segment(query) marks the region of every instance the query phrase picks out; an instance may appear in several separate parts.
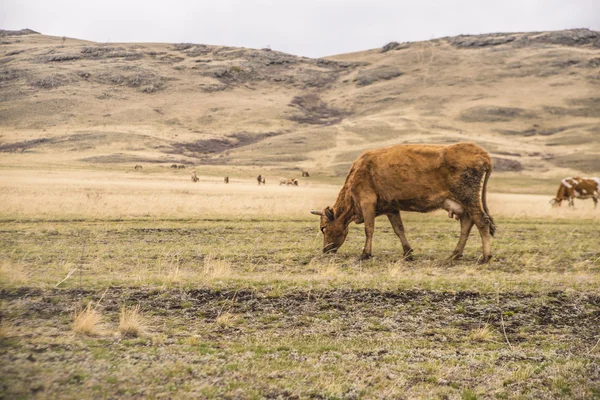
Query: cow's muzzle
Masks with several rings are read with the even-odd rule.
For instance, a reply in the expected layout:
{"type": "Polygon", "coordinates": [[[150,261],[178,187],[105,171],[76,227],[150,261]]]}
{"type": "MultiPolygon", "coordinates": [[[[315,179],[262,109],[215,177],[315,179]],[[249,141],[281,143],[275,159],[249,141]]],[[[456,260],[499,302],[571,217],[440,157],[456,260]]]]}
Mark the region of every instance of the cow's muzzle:
{"type": "Polygon", "coordinates": [[[335,254],[336,253],[338,249],[335,245],[336,244],[329,244],[323,248],[323,253],[335,254]]]}

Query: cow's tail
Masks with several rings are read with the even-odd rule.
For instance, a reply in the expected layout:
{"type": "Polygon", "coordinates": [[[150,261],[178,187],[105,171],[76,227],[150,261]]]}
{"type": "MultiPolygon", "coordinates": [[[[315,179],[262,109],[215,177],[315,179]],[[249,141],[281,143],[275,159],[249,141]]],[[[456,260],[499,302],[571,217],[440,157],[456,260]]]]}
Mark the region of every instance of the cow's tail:
{"type": "Polygon", "coordinates": [[[490,175],[491,175],[492,169],[491,163],[486,169],[485,174],[482,190],[481,196],[482,206],[489,223],[491,237],[492,235],[493,237],[496,230],[496,226],[487,206],[486,197],[488,180],[490,175]]]}

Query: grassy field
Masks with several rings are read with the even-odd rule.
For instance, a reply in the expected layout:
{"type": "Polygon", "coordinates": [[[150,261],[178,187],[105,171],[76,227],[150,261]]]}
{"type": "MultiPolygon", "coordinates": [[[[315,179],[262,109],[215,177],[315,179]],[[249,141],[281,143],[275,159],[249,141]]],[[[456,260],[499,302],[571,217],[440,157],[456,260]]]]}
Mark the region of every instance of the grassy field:
{"type": "Polygon", "coordinates": [[[549,208],[547,195],[492,194],[490,207],[500,228],[493,244],[494,260],[488,265],[476,264],[481,251],[478,235],[472,234],[463,261],[446,262],[458,239],[459,224],[440,213],[424,215],[404,213],[407,236],[415,250],[415,261],[401,261],[401,247],[386,219],[377,219],[372,261],[358,262],[363,243],[362,226],[353,226],[347,242],[336,256],[320,255],[322,240],[315,220],[306,210],[330,204],[339,188],[311,181],[296,189],[271,185],[259,188],[246,181],[227,186],[204,176],[198,185],[164,179],[159,174],[136,180],[123,173],[96,179],[94,175],[50,175],[19,173],[19,179],[9,179],[4,169],[0,231],[0,398],[466,398],[600,398],[600,250],[598,246],[598,216],[589,202],[578,202],[575,210],[549,208]]]}

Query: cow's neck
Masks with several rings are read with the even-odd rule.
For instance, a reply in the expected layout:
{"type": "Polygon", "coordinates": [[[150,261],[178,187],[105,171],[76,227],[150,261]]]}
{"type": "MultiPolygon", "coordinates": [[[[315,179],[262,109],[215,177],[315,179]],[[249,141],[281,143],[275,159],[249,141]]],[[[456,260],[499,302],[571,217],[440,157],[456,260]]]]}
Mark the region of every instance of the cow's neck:
{"type": "Polygon", "coordinates": [[[344,226],[348,225],[353,221],[355,216],[354,209],[354,202],[349,190],[348,191],[345,185],[341,190],[335,203],[333,207],[335,217],[336,221],[340,221],[344,226]]]}

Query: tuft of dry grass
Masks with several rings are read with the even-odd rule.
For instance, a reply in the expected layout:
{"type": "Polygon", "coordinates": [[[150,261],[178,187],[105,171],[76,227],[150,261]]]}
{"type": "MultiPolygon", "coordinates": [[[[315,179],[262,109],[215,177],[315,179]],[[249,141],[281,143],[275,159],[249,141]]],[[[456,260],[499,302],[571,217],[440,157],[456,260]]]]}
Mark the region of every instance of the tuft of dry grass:
{"type": "Polygon", "coordinates": [[[212,279],[222,279],[226,278],[230,276],[232,272],[231,264],[228,260],[217,259],[214,254],[210,253],[204,259],[203,274],[212,279]]]}
{"type": "Polygon", "coordinates": [[[487,324],[471,331],[470,330],[468,337],[470,341],[475,342],[489,342],[493,340],[494,336],[492,331],[487,324]]]}
{"type": "Polygon", "coordinates": [[[3,339],[15,336],[17,335],[17,332],[15,327],[13,324],[6,321],[3,321],[0,325],[0,339],[3,339]]]}
{"type": "Polygon", "coordinates": [[[221,314],[216,318],[215,322],[217,325],[225,327],[233,325],[237,319],[237,317],[233,314],[229,312],[226,312],[221,314]]]}
{"type": "Polygon", "coordinates": [[[122,307],[120,314],[119,331],[123,337],[137,337],[142,336],[146,334],[147,328],[145,318],[141,315],[140,310],[139,304],[131,308],[122,307]]]}
{"type": "Polygon", "coordinates": [[[183,340],[183,343],[190,346],[196,346],[201,343],[201,340],[200,336],[196,335],[191,335],[189,336],[183,340]]]}
{"type": "Polygon", "coordinates": [[[85,309],[78,311],[76,309],[74,316],[74,321],[72,329],[75,333],[84,334],[90,336],[95,336],[100,334],[100,330],[99,325],[101,321],[101,315],[97,309],[97,306],[92,308],[92,302],[89,302],[85,309]]]}
{"type": "Polygon", "coordinates": [[[152,345],[157,346],[163,345],[168,338],[168,336],[164,334],[155,334],[157,335],[152,335],[151,339],[152,341],[152,345]]]}
{"type": "Polygon", "coordinates": [[[29,279],[29,275],[25,268],[22,264],[15,263],[9,259],[4,259],[0,261],[0,281],[9,284],[24,284],[28,283],[29,279]]]}

